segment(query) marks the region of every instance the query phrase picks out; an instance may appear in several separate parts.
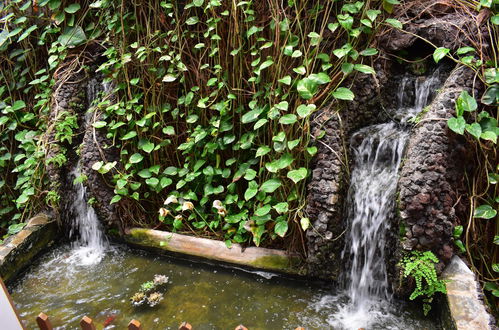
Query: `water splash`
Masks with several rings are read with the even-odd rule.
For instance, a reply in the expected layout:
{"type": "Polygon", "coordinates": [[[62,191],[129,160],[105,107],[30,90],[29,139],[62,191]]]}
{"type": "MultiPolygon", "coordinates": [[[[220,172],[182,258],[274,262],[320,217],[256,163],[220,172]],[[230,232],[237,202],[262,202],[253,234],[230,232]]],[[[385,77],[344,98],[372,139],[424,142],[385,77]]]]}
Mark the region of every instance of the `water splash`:
{"type": "MultiPolygon", "coordinates": [[[[102,259],[109,245],[106,239],[95,211],[92,206],[87,203],[86,193],[86,189],[79,179],[73,182],[73,190],[74,198],[71,206],[73,217],[71,222],[70,235],[72,237],[78,234],[78,239],[72,243],[73,250],[67,260],[68,262],[81,265],[90,265],[99,263],[102,259]]],[[[71,176],[74,180],[80,177],[79,164],[71,171],[71,176]]]]}
{"type": "Polygon", "coordinates": [[[385,260],[386,233],[390,226],[388,219],[393,211],[398,178],[398,172],[409,136],[407,121],[420,113],[428,102],[439,81],[439,72],[437,71],[427,79],[403,77],[397,95],[399,106],[394,117],[400,120],[366,127],[354,134],[351,141],[355,163],[352,173],[348,199],[350,232],[347,241],[348,243],[343,254],[351,259],[351,266],[347,277],[345,294],[349,299],[348,303],[340,306],[339,310],[330,320],[331,325],[349,329],[356,329],[369,326],[381,317],[389,315],[391,297],[385,260]],[[412,100],[407,100],[413,90],[414,96],[412,100]],[[408,106],[403,105],[408,103],[413,103],[408,106]]]}

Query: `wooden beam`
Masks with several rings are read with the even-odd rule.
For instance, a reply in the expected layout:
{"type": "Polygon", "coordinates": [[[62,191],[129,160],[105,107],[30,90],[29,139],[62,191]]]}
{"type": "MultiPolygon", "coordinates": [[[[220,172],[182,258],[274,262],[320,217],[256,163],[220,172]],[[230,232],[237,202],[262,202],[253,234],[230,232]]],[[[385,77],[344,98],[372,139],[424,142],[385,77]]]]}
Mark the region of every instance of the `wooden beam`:
{"type": "Polygon", "coordinates": [[[96,330],[96,328],[94,324],[93,323],[92,319],[87,316],[84,316],[80,322],[80,327],[81,325],[82,330],[96,330]]]}
{"type": "Polygon", "coordinates": [[[128,326],[128,330],[141,330],[141,323],[137,320],[133,319],[129,322],[128,326]]]}
{"type": "Polygon", "coordinates": [[[53,328],[49,319],[47,315],[42,312],[37,316],[36,321],[38,326],[40,330],[52,330],[53,328]]]}
{"type": "Polygon", "coordinates": [[[179,328],[179,330],[192,330],[192,325],[186,322],[182,322],[182,323],[179,328]]]}

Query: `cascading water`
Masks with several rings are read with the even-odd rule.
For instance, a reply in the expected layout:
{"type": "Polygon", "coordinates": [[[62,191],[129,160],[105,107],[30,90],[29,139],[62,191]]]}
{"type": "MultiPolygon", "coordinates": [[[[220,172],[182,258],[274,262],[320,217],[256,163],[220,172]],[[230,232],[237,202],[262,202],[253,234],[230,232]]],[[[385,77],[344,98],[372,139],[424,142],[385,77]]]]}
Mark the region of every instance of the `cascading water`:
{"type": "Polygon", "coordinates": [[[373,322],[373,318],[379,317],[384,305],[391,300],[385,261],[386,232],[390,226],[389,218],[393,211],[400,164],[409,135],[407,121],[419,113],[428,102],[432,91],[436,88],[439,82],[438,71],[426,79],[418,78],[414,81],[407,77],[402,79],[398,93],[399,107],[393,115],[398,121],[375,125],[364,128],[352,136],[352,142],[355,164],[352,172],[349,193],[349,221],[350,231],[343,254],[351,259],[351,265],[346,277],[346,293],[350,301],[331,319],[332,325],[354,329],[368,326],[373,322]],[[414,99],[412,106],[403,106],[413,85],[414,99]]]}
{"type": "MultiPolygon", "coordinates": [[[[70,178],[73,183],[72,189],[73,197],[70,207],[72,216],[70,232],[70,237],[78,234],[78,239],[72,243],[73,249],[71,255],[66,261],[80,265],[88,265],[95,264],[100,262],[109,246],[102,229],[96,213],[92,206],[88,204],[87,199],[86,189],[81,181],[80,162],[78,162],[71,171],[70,178]]],[[[109,91],[109,86],[94,78],[89,81],[87,88],[87,101],[90,106],[98,98],[100,93],[109,91]]],[[[88,127],[91,122],[93,112],[86,112],[84,119],[84,127],[88,127]]]]}
{"type": "Polygon", "coordinates": [[[72,204],[73,217],[71,223],[70,236],[74,236],[77,232],[79,236],[77,240],[73,242],[73,250],[68,261],[77,263],[83,265],[88,265],[100,262],[108,245],[102,230],[100,223],[92,206],[87,203],[86,194],[86,190],[82,183],[77,180],[80,176],[79,165],[77,165],[70,174],[76,182],[73,183],[73,188],[74,198],[72,204]]]}

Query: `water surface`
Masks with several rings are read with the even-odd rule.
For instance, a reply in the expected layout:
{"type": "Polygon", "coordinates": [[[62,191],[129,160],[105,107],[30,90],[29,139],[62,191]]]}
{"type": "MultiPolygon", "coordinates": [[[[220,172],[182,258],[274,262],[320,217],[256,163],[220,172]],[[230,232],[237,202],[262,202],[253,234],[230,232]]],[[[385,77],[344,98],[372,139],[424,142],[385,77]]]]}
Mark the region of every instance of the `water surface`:
{"type": "MultiPolygon", "coordinates": [[[[36,329],[35,317],[42,311],[49,315],[53,325],[61,329],[78,329],[78,323],[85,314],[94,319],[99,330],[107,324],[106,329],[124,329],[133,317],[140,321],[145,329],[177,329],[181,321],[188,321],[197,329],[232,329],[240,323],[251,329],[292,329],[301,326],[311,329],[332,329],[341,317],[342,308],[348,304],[348,298],[343,295],[334,295],[332,289],[317,284],[287,279],[272,273],[244,271],[240,269],[224,268],[189,261],[156,256],[115,244],[97,264],[81,266],[76,265],[71,246],[61,246],[44,255],[11,289],[12,296],[28,329],[36,329]],[[170,280],[160,304],[154,307],[133,307],[128,300],[143,282],[152,280],[154,274],[166,274],[170,280]]],[[[428,321],[421,320],[421,313],[400,302],[390,305],[380,302],[375,311],[367,312],[363,317],[370,329],[435,329],[435,325],[428,321]]],[[[357,323],[352,325],[351,329],[358,329],[357,323]]]]}

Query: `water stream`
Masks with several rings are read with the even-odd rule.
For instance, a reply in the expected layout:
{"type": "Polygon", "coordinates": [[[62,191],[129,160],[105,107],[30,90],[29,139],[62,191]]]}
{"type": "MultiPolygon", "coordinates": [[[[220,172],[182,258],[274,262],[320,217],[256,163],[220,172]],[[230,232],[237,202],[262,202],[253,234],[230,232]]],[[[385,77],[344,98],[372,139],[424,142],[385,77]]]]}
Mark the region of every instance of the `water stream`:
{"type": "Polygon", "coordinates": [[[373,319],[372,314],[378,313],[383,305],[388,306],[392,298],[390,293],[385,259],[386,233],[390,226],[389,218],[393,213],[400,165],[409,136],[408,120],[420,113],[439,84],[439,73],[437,69],[429,78],[403,77],[397,95],[399,104],[395,111],[394,116],[397,120],[367,127],[354,134],[350,140],[353,148],[354,168],[351,174],[348,203],[349,213],[349,233],[346,247],[343,254],[350,259],[350,268],[345,278],[346,294],[350,299],[348,304],[343,307],[333,324],[349,328],[369,327],[373,319]],[[414,101],[407,100],[409,93],[414,91],[414,101]]]}
{"type": "Polygon", "coordinates": [[[106,250],[110,247],[104,235],[95,211],[92,206],[87,203],[88,199],[85,186],[77,179],[80,178],[79,164],[77,164],[71,172],[70,178],[73,180],[73,199],[71,205],[73,217],[70,222],[70,237],[76,236],[78,237],[72,244],[73,248],[67,262],[83,265],[84,266],[99,263],[102,259],[106,250]]]}

